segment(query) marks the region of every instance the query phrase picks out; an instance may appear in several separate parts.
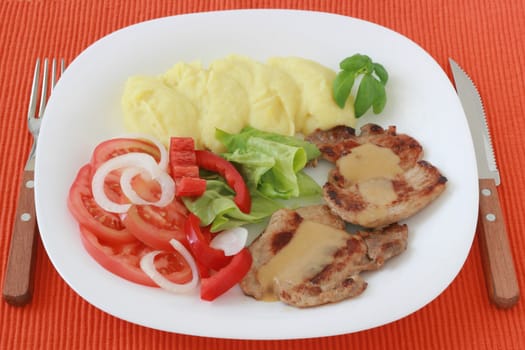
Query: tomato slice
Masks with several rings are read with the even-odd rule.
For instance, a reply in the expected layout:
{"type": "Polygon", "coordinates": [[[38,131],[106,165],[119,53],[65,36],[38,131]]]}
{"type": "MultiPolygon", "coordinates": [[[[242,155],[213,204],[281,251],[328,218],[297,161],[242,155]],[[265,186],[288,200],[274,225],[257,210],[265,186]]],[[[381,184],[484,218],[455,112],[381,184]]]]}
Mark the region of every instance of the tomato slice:
{"type": "MultiPolygon", "coordinates": [[[[147,286],[158,287],[140,268],[140,261],[144,255],[149,253],[154,250],[137,240],[123,244],[108,244],[98,239],[93,233],[83,226],[80,226],[81,240],[85,248],[90,255],[96,261],[107,270],[129,281],[147,286]]],[[[191,268],[183,257],[171,248],[170,252],[163,252],[155,257],[155,265],[158,271],[171,281],[180,284],[190,282],[192,275],[191,268]]]]}
{"type": "Polygon", "coordinates": [[[180,284],[184,284],[190,282],[192,278],[192,272],[191,268],[189,264],[179,252],[175,251],[172,246],[172,250],[169,252],[162,252],[155,257],[154,262],[156,268],[163,276],[169,280],[174,283],[180,284]]]}
{"type": "MultiPolygon", "coordinates": [[[[84,226],[99,238],[107,242],[120,243],[133,242],[135,238],[125,227],[117,214],[107,212],[98,206],[93,197],[91,190],[91,177],[92,167],[88,164],[80,169],[70,189],[68,197],[68,207],[70,211],[80,225],[84,226]]],[[[105,189],[111,188],[110,184],[105,189]]]]}
{"type": "Polygon", "coordinates": [[[212,301],[230,289],[242,280],[243,278],[248,272],[251,267],[252,261],[252,256],[247,248],[244,248],[234,256],[229,264],[214,274],[207,278],[203,278],[201,282],[201,299],[208,301],[212,301]]]}
{"type": "Polygon", "coordinates": [[[156,249],[168,251],[174,250],[169,242],[171,238],[175,238],[189,248],[184,231],[184,224],[188,211],[181,201],[177,198],[166,207],[158,207],[150,205],[132,205],[124,218],[123,223],[129,232],[135,237],[146,244],[156,249]]]}
{"type": "Polygon", "coordinates": [[[248,187],[241,175],[233,165],[233,164],[218,155],[208,151],[202,150],[196,150],[197,165],[201,168],[219,173],[225,179],[228,184],[236,193],[234,201],[241,211],[245,213],[249,213],[251,209],[251,199],[248,187]]]}
{"type": "Polygon", "coordinates": [[[86,227],[80,225],[81,240],[87,252],[102,266],[109,271],[129,281],[140,284],[154,287],[157,286],[140,268],[140,259],[145,255],[153,250],[137,240],[123,244],[118,245],[103,243],[86,227]]]}
{"type": "Polygon", "coordinates": [[[145,140],[134,138],[116,138],[101,142],[94,150],[90,162],[95,171],[101,164],[114,157],[124,154],[134,152],[146,153],[154,157],[157,162],[160,160],[160,152],[155,144],[145,140]]]}
{"type": "Polygon", "coordinates": [[[104,185],[105,192],[110,200],[122,204],[130,202],[123,193],[121,189],[120,182],[121,170],[114,170],[107,175],[105,179],[104,185]]]}

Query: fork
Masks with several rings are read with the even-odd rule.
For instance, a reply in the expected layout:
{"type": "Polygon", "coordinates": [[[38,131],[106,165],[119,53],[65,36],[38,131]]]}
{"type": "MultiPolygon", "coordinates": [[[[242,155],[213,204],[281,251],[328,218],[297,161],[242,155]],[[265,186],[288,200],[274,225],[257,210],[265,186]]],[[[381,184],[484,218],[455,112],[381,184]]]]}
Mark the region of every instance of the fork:
{"type": "Polygon", "coordinates": [[[52,91],[59,77],[65,69],[65,59],[52,59],[51,66],[51,86],[49,86],[49,61],[46,57],[41,65],[40,59],[36,60],[27,118],[29,130],[33,137],[33,144],[23,172],[11,241],[3,290],[3,298],[10,304],[17,306],[26,305],[32,298],[33,290],[37,235],[38,231],[34,199],[34,171],[37,142],[41,122],[47,102],[48,91],[52,91]],[[60,72],[57,71],[57,60],[60,67],[60,72]],[[40,102],[37,98],[40,87],[40,102]],[[41,67],[43,72],[40,74],[41,67]]]}

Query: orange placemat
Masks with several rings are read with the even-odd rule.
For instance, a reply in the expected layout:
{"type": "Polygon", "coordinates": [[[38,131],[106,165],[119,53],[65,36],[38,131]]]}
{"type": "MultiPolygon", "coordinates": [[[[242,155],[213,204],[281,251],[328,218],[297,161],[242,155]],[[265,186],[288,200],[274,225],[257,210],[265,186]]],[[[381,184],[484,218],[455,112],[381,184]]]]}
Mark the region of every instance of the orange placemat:
{"type": "MultiPolygon", "coordinates": [[[[41,0],[26,1],[4,0],[0,2],[0,99],[0,180],[3,193],[0,199],[0,234],[1,278],[3,282],[20,176],[30,145],[30,137],[26,130],[25,120],[33,63],[37,56],[64,56],[70,61],[94,41],[119,28],[152,18],[192,12],[240,8],[291,8],[331,12],[361,18],[386,26],[407,36],[427,50],[449,74],[447,59],[452,56],[466,68],[477,83],[484,100],[503,183],[499,189],[521,286],[523,282],[525,241],[520,229],[525,225],[522,195],[525,191],[523,168],[525,161],[521,132],[525,127],[523,115],[525,101],[524,36],[525,1],[457,1],[453,0],[431,1],[405,0],[324,1],[270,0],[265,1],[203,0],[188,1],[154,0],[149,1],[41,0]]],[[[525,317],[523,301],[511,310],[499,310],[489,303],[482,272],[477,238],[464,267],[448,289],[434,301],[419,311],[394,323],[359,333],[330,337],[284,341],[260,341],[226,340],[167,333],[138,326],[115,318],[91,306],[74,293],[56,273],[40,243],[37,250],[36,293],[31,304],[20,309],[0,302],[0,349],[131,349],[160,348],[279,349],[356,348],[377,349],[525,349],[525,317]]]]}

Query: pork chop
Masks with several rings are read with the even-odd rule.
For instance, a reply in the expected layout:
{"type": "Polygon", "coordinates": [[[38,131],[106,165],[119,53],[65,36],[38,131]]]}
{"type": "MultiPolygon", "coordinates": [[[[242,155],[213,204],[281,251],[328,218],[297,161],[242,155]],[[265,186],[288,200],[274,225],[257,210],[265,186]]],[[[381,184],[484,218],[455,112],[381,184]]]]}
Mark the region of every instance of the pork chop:
{"type": "MultiPolygon", "coordinates": [[[[265,232],[252,243],[249,248],[253,258],[252,267],[240,284],[244,293],[260,300],[279,300],[287,304],[298,307],[308,307],[336,302],[359,295],[366,289],[367,283],[359,272],[378,269],[389,259],[403,252],[407,247],[408,230],[406,225],[393,224],[382,229],[368,230],[361,230],[355,233],[344,232],[345,223],[324,205],[317,205],[294,210],[282,209],[274,213],[265,232]],[[325,264],[308,268],[308,274],[290,279],[275,276],[271,281],[270,288],[262,283],[261,272],[280,254],[281,258],[286,248],[298,241],[300,225],[306,222],[316,222],[321,229],[313,234],[320,236],[326,235],[332,229],[342,236],[330,252],[325,264]]],[[[325,249],[313,242],[309,242],[311,249],[325,249]]],[[[292,269],[292,263],[282,267],[292,269]]]]}
{"type": "MultiPolygon", "coordinates": [[[[410,136],[397,133],[395,126],[391,126],[386,129],[374,124],[368,124],[362,127],[358,136],[352,128],[340,126],[324,131],[318,130],[307,137],[309,141],[317,145],[321,152],[323,158],[336,163],[336,167],[330,171],[327,182],[323,187],[324,199],[331,210],[347,222],[367,227],[379,227],[403,220],[415,214],[425,207],[435,199],[445,190],[447,180],[434,165],[422,159],[423,155],[423,149],[419,142],[410,136]],[[381,175],[362,181],[353,181],[344,176],[339,160],[357,150],[360,146],[371,144],[383,149],[388,149],[398,158],[397,165],[400,170],[389,178],[381,175]],[[378,194],[376,183],[389,190],[378,194]]],[[[361,165],[367,167],[366,158],[361,165]]]]}

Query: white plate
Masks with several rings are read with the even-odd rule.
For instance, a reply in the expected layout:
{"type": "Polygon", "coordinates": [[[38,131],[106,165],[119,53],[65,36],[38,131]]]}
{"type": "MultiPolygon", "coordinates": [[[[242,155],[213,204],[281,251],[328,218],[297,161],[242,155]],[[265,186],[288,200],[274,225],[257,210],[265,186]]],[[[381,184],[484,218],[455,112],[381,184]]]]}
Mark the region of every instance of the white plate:
{"type": "Polygon", "coordinates": [[[36,205],[42,241],[53,264],[64,280],[85,300],[109,314],[140,325],[171,332],[223,338],[266,339],[306,338],[350,333],[386,324],[414,312],[433,300],[451,283],[463,265],[472,243],[477,215],[477,181],[473,147],[463,111],[452,85],[443,70],[423,49],[405,37],[386,28],[361,20],[332,14],[282,10],[242,10],[193,14],[157,19],[122,29],[96,42],[74,60],[59,82],[48,105],[40,134],[36,168],[36,205]],[[369,285],[361,296],[341,303],[303,310],[276,303],[259,302],[243,296],[238,286],[213,303],[203,302],[196,296],[174,296],[161,290],[133,284],[111,274],[94,262],[82,247],[76,223],[68,211],[66,201],[68,190],[80,166],[87,162],[95,145],[103,140],[124,133],[120,100],[124,82],[130,75],[162,73],[178,61],[201,60],[205,63],[232,53],[245,54],[260,60],[273,56],[295,55],[315,60],[336,70],[341,59],[358,52],[366,54],[384,65],[390,74],[387,92],[389,99],[385,110],[380,116],[366,115],[361,122],[375,122],[385,126],[395,123],[399,131],[414,135],[425,148],[426,158],[439,167],[449,180],[446,192],[421,213],[409,220],[409,246],[406,252],[386,264],[382,270],[365,275],[369,285]]]}

